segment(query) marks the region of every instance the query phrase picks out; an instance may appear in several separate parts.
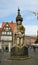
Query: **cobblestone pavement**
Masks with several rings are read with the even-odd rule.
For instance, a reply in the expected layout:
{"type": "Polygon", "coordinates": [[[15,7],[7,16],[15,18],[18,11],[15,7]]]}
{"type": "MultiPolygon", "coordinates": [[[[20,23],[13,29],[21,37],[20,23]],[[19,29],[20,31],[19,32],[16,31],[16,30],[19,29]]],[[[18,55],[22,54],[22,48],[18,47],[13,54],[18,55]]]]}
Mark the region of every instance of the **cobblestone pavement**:
{"type": "Polygon", "coordinates": [[[38,49],[36,49],[35,53],[34,50],[29,48],[28,50],[29,52],[29,56],[31,56],[31,58],[30,59],[22,60],[7,60],[7,59],[9,56],[10,55],[6,53],[2,54],[4,53],[1,54],[0,52],[0,62],[1,60],[0,65],[38,65],[38,49]]]}

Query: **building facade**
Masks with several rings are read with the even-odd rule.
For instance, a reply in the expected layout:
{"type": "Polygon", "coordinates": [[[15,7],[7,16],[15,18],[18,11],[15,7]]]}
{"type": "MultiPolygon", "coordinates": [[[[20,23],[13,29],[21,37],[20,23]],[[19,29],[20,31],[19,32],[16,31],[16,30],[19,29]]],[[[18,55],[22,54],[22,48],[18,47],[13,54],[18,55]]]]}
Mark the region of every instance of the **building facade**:
{"type": "Polygon", "coordinates": [[[13,23],[4,22],[3,21],[2,26],[0,33],[0,48],[3,49],[5,50],[3,51],[9,51],[10,53],[10,50],[13,44],[13,30],[16,25],[17,24],[13,23]]]}

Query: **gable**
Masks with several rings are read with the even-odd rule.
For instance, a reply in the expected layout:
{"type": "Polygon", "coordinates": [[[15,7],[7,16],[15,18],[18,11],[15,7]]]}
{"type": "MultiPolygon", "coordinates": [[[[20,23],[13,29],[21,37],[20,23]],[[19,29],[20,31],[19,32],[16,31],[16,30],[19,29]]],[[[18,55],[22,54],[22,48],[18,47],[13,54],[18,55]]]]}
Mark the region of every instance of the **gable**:
{"type": "Polygon", "coordinates": [[[6,23],[3,28],[2,31],[12,31],[12,30],[9,25],[10,24],[6,23]]]}
{"type": "Polygon", "coordinates": [[[11,30],[13,33],[15,26],[16,28],[16,23],[8,22],[3,22],[2,24],[2,28],[0,30],[1,32],[4,28],[4,27],[8,26],[11,30]],[[7,26],[7,24],[8,24],[8,25],[7,26]]]}

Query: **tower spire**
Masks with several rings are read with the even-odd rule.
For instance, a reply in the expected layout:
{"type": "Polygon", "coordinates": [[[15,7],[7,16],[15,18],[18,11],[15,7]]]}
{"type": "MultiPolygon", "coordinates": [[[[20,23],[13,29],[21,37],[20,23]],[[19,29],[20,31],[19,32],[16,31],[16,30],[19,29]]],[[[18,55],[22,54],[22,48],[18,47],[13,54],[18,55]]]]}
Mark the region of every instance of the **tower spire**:
{"type": "Polygon", "coordinates": [[[18,7],[18,15],[20,15],[20,9],[18,7]]]}
{"type": "Polygon", "coordinates": [[[18,14],[17,12],[16,22],[19,21],[23,22],[21,21],[23,21],[23,17],[22,19],[20,12],[20,9],[18,7],[18,14]]]}

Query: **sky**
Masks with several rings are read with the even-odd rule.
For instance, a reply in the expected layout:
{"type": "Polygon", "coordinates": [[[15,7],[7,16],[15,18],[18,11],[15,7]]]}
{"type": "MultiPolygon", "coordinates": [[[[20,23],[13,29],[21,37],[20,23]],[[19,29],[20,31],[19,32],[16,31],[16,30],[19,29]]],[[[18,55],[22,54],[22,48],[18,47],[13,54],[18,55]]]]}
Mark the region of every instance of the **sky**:
{"type": "Polygon", "coordinates": [[[20,8],[21,15],[23,18],[23,23],[22,23],[25,28],[25,34],[28,35],[36,36],[37,34],[38,27],[38,23],[37,16],[36,16],[31,12],[35,12],[33,11],[38,12],[38,0],[0,0],[0,27],[3,21],[4,22],[12,22],[10,21],[16,22],[16,19],[18,7],[20,8]]]}

